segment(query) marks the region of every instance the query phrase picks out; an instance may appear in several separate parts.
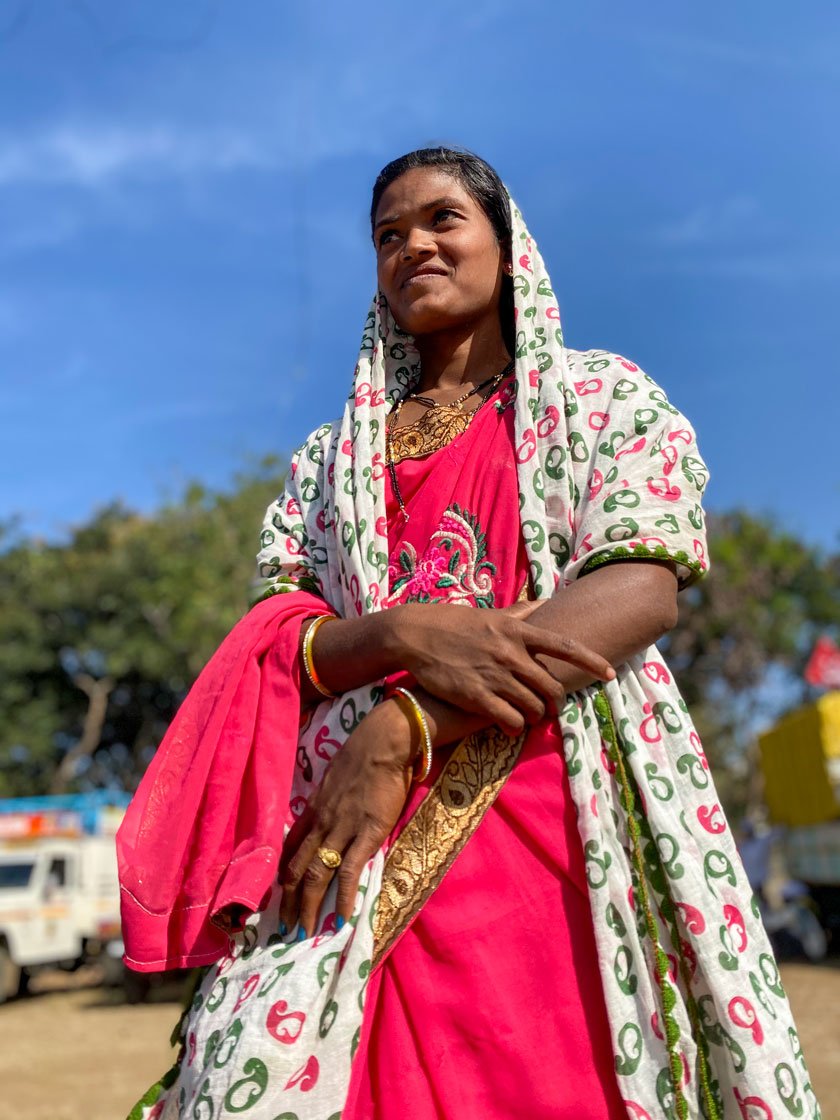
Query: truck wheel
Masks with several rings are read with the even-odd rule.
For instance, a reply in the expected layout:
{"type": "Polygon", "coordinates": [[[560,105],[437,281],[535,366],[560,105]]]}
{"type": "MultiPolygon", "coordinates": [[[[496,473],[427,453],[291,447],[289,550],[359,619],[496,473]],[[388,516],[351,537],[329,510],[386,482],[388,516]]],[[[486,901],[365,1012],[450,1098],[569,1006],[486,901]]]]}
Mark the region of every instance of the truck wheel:
{"type": "Polygon", "coordinates": [[[15,964],[5,942],[0,942],[0,1005],[19,994],[21,979],[21,968],[15,964]]]}

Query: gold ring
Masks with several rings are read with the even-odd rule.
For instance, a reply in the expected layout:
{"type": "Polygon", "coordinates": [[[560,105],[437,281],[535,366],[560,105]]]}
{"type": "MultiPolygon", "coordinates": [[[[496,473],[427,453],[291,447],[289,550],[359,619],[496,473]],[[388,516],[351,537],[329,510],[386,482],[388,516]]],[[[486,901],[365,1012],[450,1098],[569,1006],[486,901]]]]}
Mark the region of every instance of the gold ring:
{"type": "Polygon", "coordinates": [[[326,867],[333,870],[339,867],[342,861],[342,856],[337,850],[326,847],[321,847],[317,849],[317,856],[326,867]]]}

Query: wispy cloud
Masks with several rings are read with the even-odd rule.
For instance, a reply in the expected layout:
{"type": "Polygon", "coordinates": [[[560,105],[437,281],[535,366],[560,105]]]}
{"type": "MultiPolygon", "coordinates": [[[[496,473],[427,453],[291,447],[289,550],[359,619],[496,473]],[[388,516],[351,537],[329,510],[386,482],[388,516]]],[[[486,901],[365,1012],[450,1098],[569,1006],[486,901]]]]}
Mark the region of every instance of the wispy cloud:
{"type": "MultiPolygon", "coordinates": [[[[25,423],[31,422],[38,414],[37,403],[45,394],[54,400],[56,395],[73,391],[83,382],[90,382],[96,375],[95,367],[88,355],[82,352],[76,352],[56,362],[45,361],[35,375],[21,367],[6,367],[0,383],[0,409],[5,414],[18,413],[25,423]]],[[[0,340],[2,340],[2,315],[3,305],[0,301],[0,340]]]]}
{"type": "Polygon", "coordinates": [[[55,127],[27,137],[0,135],[0,186],[39,184],[61,184],[92,188],[127,179],[153,179],[182,177],[194,174],[222,173],[272,167],[276,161],[273,153],[252,138],[231,132],[204,134],[157,127],[132,129],[69,124],[55,127]]]}
{"type": "Polygon", "coordinates": [[[642,270],[651,273],[746,279],[784,284],[793,284],[811,280],[840,278],[840,253],[806,249],[781,249],[755,252],[737,252],[664,258],[648,261],[641,266],[642,270]]]}
{"type": "Polygon", "coordinates": [[[680,248],[713,244],[755,232],[760,216],[760,207],[754,196],[738,195],[716,202],[704,203],[677,217],[664,221],[646,235],[647,243],[667,248],[680,248]]]}
{"type": "Polygon", "coordinates": [[[840,255],[833,241],[822,244],[803,244],[801,234],[794,239],[789,229],[772,214],[753,195],[740,194],[700,204],[645,231],[642,236],[647,253],[646,270],[650,272],[757,280],[781,283],[840,276],[840,255]]]}
{"type": "Polygon", "coordinates": [[[635,40],[640,47],[654,50],[664,58],[676,56],[714,65],[766,72],[770,70],[780,73],[797,74],[804,73],[811,77],[839,77],[840,73],[836,40],[830,43],[815,41],[789,45],[784,51],[758,43],[747,44],[673,32],[625,27],[612,29],[608,34],[619,35],[626,40],[635,40]]]}

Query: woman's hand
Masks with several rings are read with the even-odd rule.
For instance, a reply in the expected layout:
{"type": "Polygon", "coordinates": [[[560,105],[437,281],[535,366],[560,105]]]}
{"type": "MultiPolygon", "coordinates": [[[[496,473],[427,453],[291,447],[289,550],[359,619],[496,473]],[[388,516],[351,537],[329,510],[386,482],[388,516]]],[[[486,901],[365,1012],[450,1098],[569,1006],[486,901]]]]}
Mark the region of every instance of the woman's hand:
{"type": "Polygon", "coordinates": [[[509,733],[518,734],[526,725],[538,722],[546,713],[547,706],[553,713],[561,710],[566,697],[564,687],[536,658],[540,653],[572,664],[598,680],[610,680],[616,675],[608,662],[579,641],[528,622],[528,616],[542,606],[542,602],[523,602],[501,610],[473,609],[445,604],[407,604],[385,612],[399,662],[429,693],[468,712],[480,714],[509,733]]]}
{"type": "Polygon", "coordinates": [[[411,765],[418,746],[416,732],[397,702],[389,699],[375,708],[362,720],[330,762],[320,786],[288,834],[282,851],[279,879],[284,888],[279,920],[288,930],[298,924],[300,941],[312,935],[325,894],[335,873],[338,877],[337,924],[339,929],[352,915],[361,874],[367,862],[387,839],[403,810],[411,783],[411,765]],[[321,847],[334,849],[344,857],[337,872],[324,865],[316,851],[321,847]]]}

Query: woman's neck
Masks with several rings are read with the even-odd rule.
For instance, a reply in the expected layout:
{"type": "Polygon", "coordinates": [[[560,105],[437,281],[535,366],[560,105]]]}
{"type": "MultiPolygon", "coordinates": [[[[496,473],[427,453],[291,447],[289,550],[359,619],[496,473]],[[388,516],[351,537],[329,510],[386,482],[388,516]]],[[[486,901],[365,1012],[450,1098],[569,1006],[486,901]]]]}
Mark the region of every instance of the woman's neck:
{"type": "Polygon", "coordinates": [[[433,335],[422,336],[415,339],[421,361],[421,376],[418,388],[422,393],[437,389],[444,391],[457,390],[470,383],[479,383],[503,369],[511,357],[505,345],[500,328],[494,331],[484,332],[472,331],[458,335],[448,332],[438,332],[433,335]]]}

